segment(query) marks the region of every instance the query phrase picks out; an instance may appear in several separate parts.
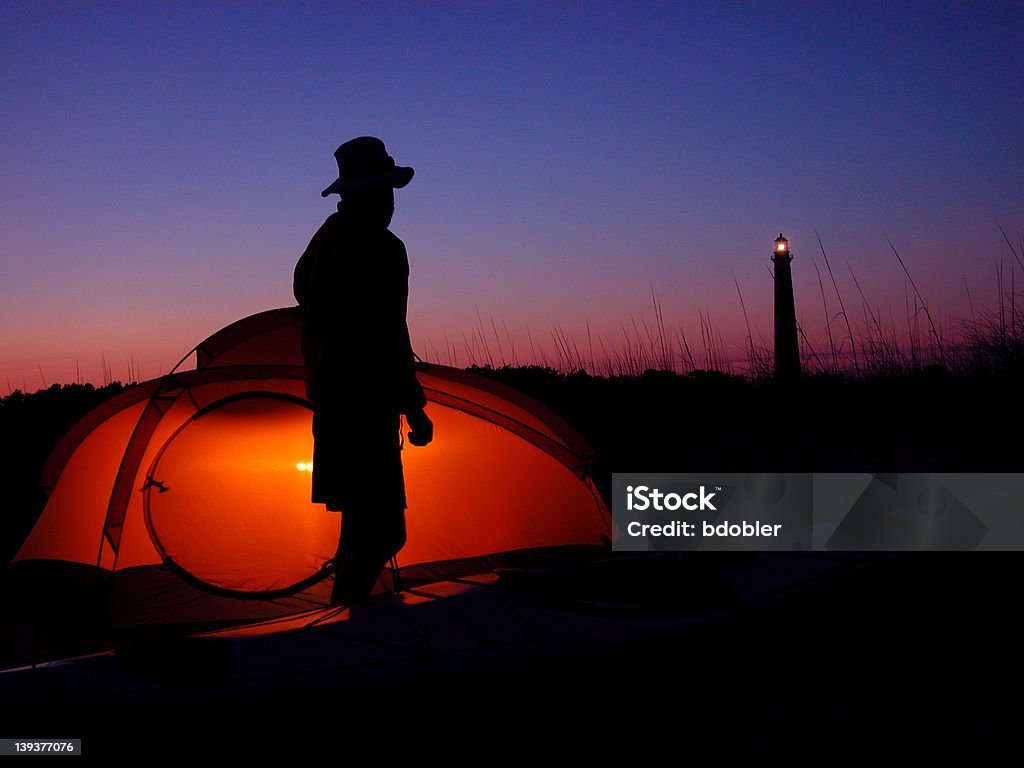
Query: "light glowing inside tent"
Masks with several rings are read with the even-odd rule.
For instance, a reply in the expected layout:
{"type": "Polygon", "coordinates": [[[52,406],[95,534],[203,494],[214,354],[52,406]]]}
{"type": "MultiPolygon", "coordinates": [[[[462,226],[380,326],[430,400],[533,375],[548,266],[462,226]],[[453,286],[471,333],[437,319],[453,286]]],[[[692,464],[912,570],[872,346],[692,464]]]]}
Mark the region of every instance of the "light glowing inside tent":
{"type": "MultiPolygon", "coordinates": [[[[263,393],[249,393],[221,401],[188,422],[168,439],[146,474],[144,498],[148,536],[162,559],[209,586],[236,591],[267,592],[297,588],[320,575],[337,548],[341,515],[311,502],[311,461],[296,461],[312,455],[312,411],[300,400],[263,393]]],[[[407,520],[408,542],[397,557],[400,566],[468,559],[484,555],[563,545],[600,544],[611,535],[606,516],[589,485],[581,482],[572,469],[518,434],[465,411],[431,402],[428,406],[435,428],[435,440],[424,449],[406,444],[402,456],[408,502],[407,520]]]]}
{"type": "Polygon", "coordinates": [[[297,402],[263,394],[224,402],[185,425],[168,443],[148,474],[168,489],[166,493],[147,492],[147,518],[152,539],[164,556],[203,582],[220,588],[253,592],[287,589],[318,573],[337,548],[340,516],[310,502],[310,462],[295,462],[295,457],[312,454],[311,410],[297,402]]]}

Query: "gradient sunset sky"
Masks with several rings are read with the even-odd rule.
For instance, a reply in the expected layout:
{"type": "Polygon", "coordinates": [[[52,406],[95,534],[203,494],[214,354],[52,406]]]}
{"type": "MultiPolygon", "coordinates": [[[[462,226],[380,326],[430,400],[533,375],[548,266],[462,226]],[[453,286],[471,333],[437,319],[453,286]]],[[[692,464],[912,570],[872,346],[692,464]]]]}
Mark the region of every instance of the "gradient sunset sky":
{"type": "Polygon", "coordinates": [[[2,94],[0,158],[0,391],[76,380],[102,381],[101,358],[122,381],[132,357],[143,379],[164,373],[198,342],[229,322],[264,309],[290,304],[294,261],[337,201],[318,194],[337,175],[332,153],[340,142],[362,134],[381,136],[398,162],[417,169],[411,186],[398,192],[393,230],[407,242],[412,270],[409,321],[416,350],[428,360],[448,342],[460,355],[479,318],[516,338],[519,362],[529,357],[526,331],[550,352],[554,324],[580,339],[590,330],[614,347],[634,318],[652,320],[651,288],[661,301],[666,323],[699,341],[698,312],[706,312],[739,357],[746,336],[733,276],[739,281],[755,332],[771,337],[770,250],[780,230],[792,240],[798,318],[818,338],[825,323],[812,256],[823,269],[814,230],[821,234],[846,301],[861,306],[847,264],[854,270],[871,303],[903,316],[905,278],[885,239],[891,238],[933,309],[949,319],[968,315],[965,279],[976,307],[995,302],[998,261],[1014,261],[998,227],[1015,239],[1024,221],[1024,5],[1017,3],[225,3],[4,2],[0,15],[2,94]]]}

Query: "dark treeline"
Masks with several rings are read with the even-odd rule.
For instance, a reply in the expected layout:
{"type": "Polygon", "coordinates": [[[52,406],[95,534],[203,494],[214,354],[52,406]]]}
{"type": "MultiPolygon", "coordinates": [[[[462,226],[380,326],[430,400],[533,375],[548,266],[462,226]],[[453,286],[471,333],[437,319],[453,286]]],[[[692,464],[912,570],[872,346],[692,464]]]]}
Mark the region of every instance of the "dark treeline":
{"type": "Polygon", "coordinates": [[[46,459],[62,435],[82,416],[97,404],[123,391],[125,387],[117,381],[102,387],[95,387],[91,384],[53,385],[46,389],[29,394],[17,390],[0,400],[0,450],[5,458],[0,463],[0,485],[3,489],[3,500],[0,504],[0,565],[6,565],[30,530],[45,502],[45,497],[37,483],[46,459]]]}
{"type": "Polygon", "coordinates": [[[598,455],[595,478],[607,500],[611,472],[634,471],[683,472],[702,471],[911,472],[1019,471],[1023,452],[1020,437],[1024,414],[1017,404],[1023,376],[1010,373],[953,375],[937,365],[917,372],[862,378],[820,375],[807,377],[790,387],[716,372],[697,371],[687,375],[653,370],[636,377],[594,377],[582,372],[568,375],[541,368],[471,369],[527,392],[559,412],[591,442],[598,455]]]}

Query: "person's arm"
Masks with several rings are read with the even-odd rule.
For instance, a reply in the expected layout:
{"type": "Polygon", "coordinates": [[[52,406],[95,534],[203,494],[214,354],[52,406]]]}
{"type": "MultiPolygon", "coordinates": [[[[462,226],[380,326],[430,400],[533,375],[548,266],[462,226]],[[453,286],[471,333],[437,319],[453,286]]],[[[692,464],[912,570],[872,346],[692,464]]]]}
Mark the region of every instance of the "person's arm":
{"type": "Polygon", "coordinates": [[[415,360],[410,341],[407,323],[403,323],[405,341],[407,352],[406,359],[408,363],[405,378],[405,387],[403,392],[401,412],[405,414],[406,420],[411,430],[408,434],[409,443],[416,446],[425,446],[433,440],[433,423],[424,411],[427,401],[424,392],[416,376],[415,369],[415,360]]]}
{"type": "Polygon", "coordinates": [[[401,276],[401,284],[399,292],[399,302],[396,308],[396,320],[400,322],[400,327],[396,329],[398,336],[397,342],[399,346],[399,410],[406,414],[425,408],[426,398],[415,374],[415,356],[412,349],[407,320],[409,287],[408,283],[409,271],[407,254],[404,244],[396,237],[396,244],[400,250],[401,276]]]}
{"type": "Polygon", "coordinates": [[[314,283],[318,270],[317,265],[324,242],[325,234],[333,219],[329,217],[313,236],[296,264],[293,275],[293,294],[300,308],[302,320],[302,328],[301,341],[305,370],[307,397],[315,402],[317,398],[316,390],[320,366],[320,356],[321,330],[323,326],[324,318],[320,316],[322,309],[322,300],[317,297],[317,287],[314,283]]]}
{"type": "Polygon", "coordinates": [[[422,411],[427,402],[424,392],[416,376],[415,367],[415,358],[411,345],[407,324],[403,324],[403,334],[404,339],[402,381],[400,393],[400,411],[407,414],[417,410],[422,411]]]}
{"type": "Polygon", "coordinates": [[[315,259],[315,253],[318,249],[325,232],[332,221],[333,216],[328,218],[313,236],[296,264],[293,275],[293,294],[298,304],[304,307],[309,300],[315,259]]]}
{"type": "Polygon", "coordinates": [[[293,273],[293,294],[297,302],[300,306],[304,306],[308,297],[308,290],[312,258],[310,255],[312,242],[299,258],[293,273]]]}
{"type": "Polygon", "coordinates": [[[423,390],[416,376],[415,365],[415,356],[412,348],[407,319],[408,301],[408,262],[405,248],[399,239],[401,247],[404,277],[401,298],[401,327],[400,331],[401,357],[401,380],[399,392],[399,409],[405,416],[411,430],[408,436],[411,444],[419,446],[427,445],[433,439],[433,424],[424,411],[427,401],[423,390]]]}

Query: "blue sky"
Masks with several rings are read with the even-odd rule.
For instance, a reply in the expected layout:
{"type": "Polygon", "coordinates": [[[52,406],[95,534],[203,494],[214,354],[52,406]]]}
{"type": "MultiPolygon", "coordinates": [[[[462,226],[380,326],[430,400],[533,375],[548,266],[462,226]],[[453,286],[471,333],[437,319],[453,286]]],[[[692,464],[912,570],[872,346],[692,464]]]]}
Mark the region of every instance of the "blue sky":
{"type": "Polygon", "coordinates": [[[856,303],[848,262],[873,303],[903,307],[905,280],[885,240],[892,238],[932,306],[951,316],[966,314],[965,278],[976,303],[993,300],[999,259],[1012,259],[997,226],[1013,234],[1024,225],[1022,181],[1024,6],[1012,3],[916,4],[834,3],[12,3],[1,10],[0,168],[0,389],[49,383],[75,378],[76,359],[88,379],[99,379],[101,354],[120,377],[130,355],[147,378],[166,370],[203,337],[244,314],[291,303],[290,278],[295,259],[334,205],[318,193],[334,177],[333,149],[353,135],[380,135],[399,162],[417,168],[413,184],[399,192],[393,230],[407,242],[412,266],[410,325],[419,353],[470,332],[479,312],[523,338],[547,339],[554,323],[577,335],[587,325],[613,340],[623,322],[650,312],[652,286],[671,325],[696,333],[698,310],[707,311],[730,345],[742,350],[744,330],[732,277],[735,272],[755,326],[771,334],[771,282],[766,269],[772,240],[781,229],[793,242],[798,313],[811,333],[821,334],[824,321],[813,264],[820,232],[847,300],[856,303]]]}

